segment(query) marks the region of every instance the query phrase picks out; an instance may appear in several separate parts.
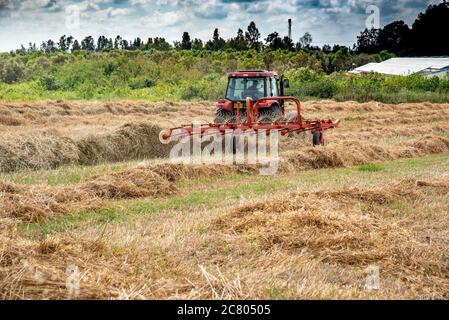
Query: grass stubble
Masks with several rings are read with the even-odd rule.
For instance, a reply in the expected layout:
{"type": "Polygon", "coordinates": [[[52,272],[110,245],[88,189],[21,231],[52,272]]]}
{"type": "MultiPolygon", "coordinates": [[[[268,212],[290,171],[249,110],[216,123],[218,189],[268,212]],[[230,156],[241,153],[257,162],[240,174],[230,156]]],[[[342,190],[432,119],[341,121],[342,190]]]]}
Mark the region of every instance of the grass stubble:
{"type": "MultiPolygon", "coordinates": [[[[229,176],[239,179],[257,173],[257,166],[207,165],[177,165],[163,163],[134,165],[114,172],[94,174],[78,182],[53,186],[41,184],[27,185],[8,181],[5,177],[0,183],[0,296],[5,299],[44,298],[55,299],[78,298],[96,299],[185,298],[189,299],[280,298],[300,299],[309,298],[351,299],[402,298],[439,299],[449,297],[447,241],[448,237],[449,177],[445,175],[418,177],[406,170],[401,178],[368,186],[361,181],[350,187],[334,182],[323,184],[318,181],[313,191],[291,189],[246,199],[222,199],[227,204],[217,208],[208,208],[201,204],[177,210],[163,209],[158,213],[142,214],[134,219],[120,223],[87,224],[82,228],[51,233],[35,238],[21,232],[23,225],[33,223],[44,224],[51,219],[95,211],[111,203],[136,199],[148,200],[171,197],[191,192],[182,188],[182,182],[208,177],[219,181],[229,176]],[[366,288],[367,270],[374,266],[380,270],[380,288],[376,290],[366,288]],[[80,290],[74,294],[65,287],[72,268],[80,271],[80,290]]],[[[322,115],[335,113],[352,119],[328,135],[329,145],[323,148],[293,148],[293,142],[287,141],[281,152],[280,174],[294,177],[296,172],[313,169],[350,167],[357,165],[360,176],[381,174],[385,167],[382,162],[448,152],[447,105],[417,104],[398,105],[314,102],[306,105],[305,111],[322,115]]],[[[124,128],[136,128],[122,123],[111,133],[105,133],[97,137],[70,137],[77,163],[80,159],[79,150],[93,150],[83,154],[96,154],[81,163],[111,162],[155,156],[134,148],[152,133],[146,132],[137,138],[131,133],[116,135],[124,128]],[[129,158],[112,154],[123,145],[129,158]],[[116,141],[106,148],[99,140],[116,141]],[[79,140],[88,143],[80,149],[79,140]]],[[[25,117],[18,122],[4,117],[7,127],[27,126],[25,117]]],[[[24,168],[10,166],[12,172],[24,168]]],[[[40,169],[41,164],[27,169],[40,169]]],[[[11,158],[3,156],[2,163],[11,158]]],[[[208,188],[218,187],[213,183],[208,188]]]]}

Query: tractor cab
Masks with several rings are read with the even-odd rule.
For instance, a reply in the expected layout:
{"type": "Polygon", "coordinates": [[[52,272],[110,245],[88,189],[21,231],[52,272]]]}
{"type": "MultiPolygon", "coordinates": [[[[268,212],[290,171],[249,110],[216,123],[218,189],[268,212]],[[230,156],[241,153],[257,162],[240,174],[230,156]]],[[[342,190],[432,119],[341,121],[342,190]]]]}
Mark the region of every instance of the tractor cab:
{"type": "Polygon", "coordinates": [[[283,113],[283,102],[275,98],[284,95],[284,88],[288,88],[288,80],[281,76],[279,79],[276,72],[263,70],[242,70],[239,71],[227,73],[228,81],[225,97],[217,102],[216,122],[220,123],[229,119],[233,119],[237,109],[241,109],[242,113],[245,113],[246,103],[246,98],[249,97],[255,102],[263,98],[268,98],[273,97],[273,100],[267,100],[260,104],[261,112],[273,114],[276,116],[283,113]]]}
{"type": "Polygon", "coordinates": [[[249,96],[254,102],[264,97],[274,97],[279,96],[279,89],[277,79],[277,74],[273,72],[259,71],[261,72],[251,72],[239,71],[239,72],[228,74],[228,84],[226,92],[226,99],[234,102],[238,101],[243,102],[249,96]]]}

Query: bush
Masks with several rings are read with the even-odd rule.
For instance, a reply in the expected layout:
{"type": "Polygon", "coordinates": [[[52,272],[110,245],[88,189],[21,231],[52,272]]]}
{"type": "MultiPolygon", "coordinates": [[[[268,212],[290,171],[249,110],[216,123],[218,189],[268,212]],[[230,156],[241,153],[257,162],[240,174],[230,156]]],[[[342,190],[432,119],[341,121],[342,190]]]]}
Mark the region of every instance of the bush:
{"type": "Polygon", "coordinates": [[[360,64],[390,58],[389,53],[351,55],[347,50],[342,49],[337,52],[326,54],[322,52],[302,50],[297,52],[279,51],[257,52],[253,50],[243,51],[155,51],[133,51],[87,52],[80,50],[72,54],[59,52],[48,54],[37,52],[13,56],[9,54],[0,55],[0,98],[5,100],[66,98],[81,99],[144,99],[156,101],[165,100],[214,100],[224,96],[227,79],[225,73],[236,69],[269,68],[285,74],[290,80],[290,87],[285,93],[303,99],[328,99],[366,101],[373,100],[389,103],[411,102],[416,101],[449,102],[449,78],[428,78],[418,75],[406,77],[388,77],[372,74],[360,76],[341,72],[325,73],[334,70],[346,70],[353,63],[360,64]]]}
{"type": "Polygon", "coordinates": [[[9,59],[3,65],[0,65],[0,80],[4,82],[9,84],[17,82],[22,78],[23,74],[24,68],[23,64],[15,60],[11,59],[9,59]]]}
{"type": "Polygon", "coordinates": [[[156,85],[156,81],[154,79],[150,79],[146,77],[139,77],[130,80],[129,87],[134,90],[136,89],[149,88],[150,88],[156,85]]]}
{"type": "Polygon", "coordinates": [[[44,89],[45,90],[49,90],[49,91],[53,90],[57,90],[59,88],[53,75],[46,75],[41,78],[40,81],[41,84],[44,89]]]}

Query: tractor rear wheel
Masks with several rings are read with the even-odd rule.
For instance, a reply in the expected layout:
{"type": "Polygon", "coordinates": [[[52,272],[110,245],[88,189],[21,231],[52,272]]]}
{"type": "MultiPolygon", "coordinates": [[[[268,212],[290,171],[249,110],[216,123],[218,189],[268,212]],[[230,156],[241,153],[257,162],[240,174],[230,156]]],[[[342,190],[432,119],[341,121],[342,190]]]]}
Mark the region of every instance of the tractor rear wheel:
{"type": "Polygon", "coordinates": [[[271,123],[282,120],[284,117],[281,107],[279,105],[275,104],[267,108],[260,109],[259,112],[259,122],[266,123],[271,123]]]}
{"type": "Polygon", "coordinates": [[[227,123],[232,122],[235,116],[234,113],[225,109],[220,109],[220,108],[216,110],[214,121],[215,124],[223,124],[227,123]]]}

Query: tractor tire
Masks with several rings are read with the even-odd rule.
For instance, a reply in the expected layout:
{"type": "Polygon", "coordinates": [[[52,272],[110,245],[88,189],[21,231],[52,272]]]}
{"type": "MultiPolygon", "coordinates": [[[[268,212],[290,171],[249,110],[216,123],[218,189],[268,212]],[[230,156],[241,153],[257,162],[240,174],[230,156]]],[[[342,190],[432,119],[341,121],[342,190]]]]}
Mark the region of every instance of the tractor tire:
{"type": "Polygon", "coordinates": [[[216,112],[214,120],[215,125],[216,124],[223,124],[227,123],[232,122],[235,117],[234,113],[225,109],[217,109],[216,112]]]}
{"type": "Polygon", "coordinates": [[[313,146],[324,145],[324,142],[322,138],[322,132],[320,131],[315,131],[312,138],[313,146]]]}
{"type": "Polygon", "coordinates": [[[259,122],[266,123],[272,123],[278,121],[285,119],[284,118],[281,107],[279,105],[275,104],[267,108],[261,109],[260,108],[259,115],[259,122]]]}

